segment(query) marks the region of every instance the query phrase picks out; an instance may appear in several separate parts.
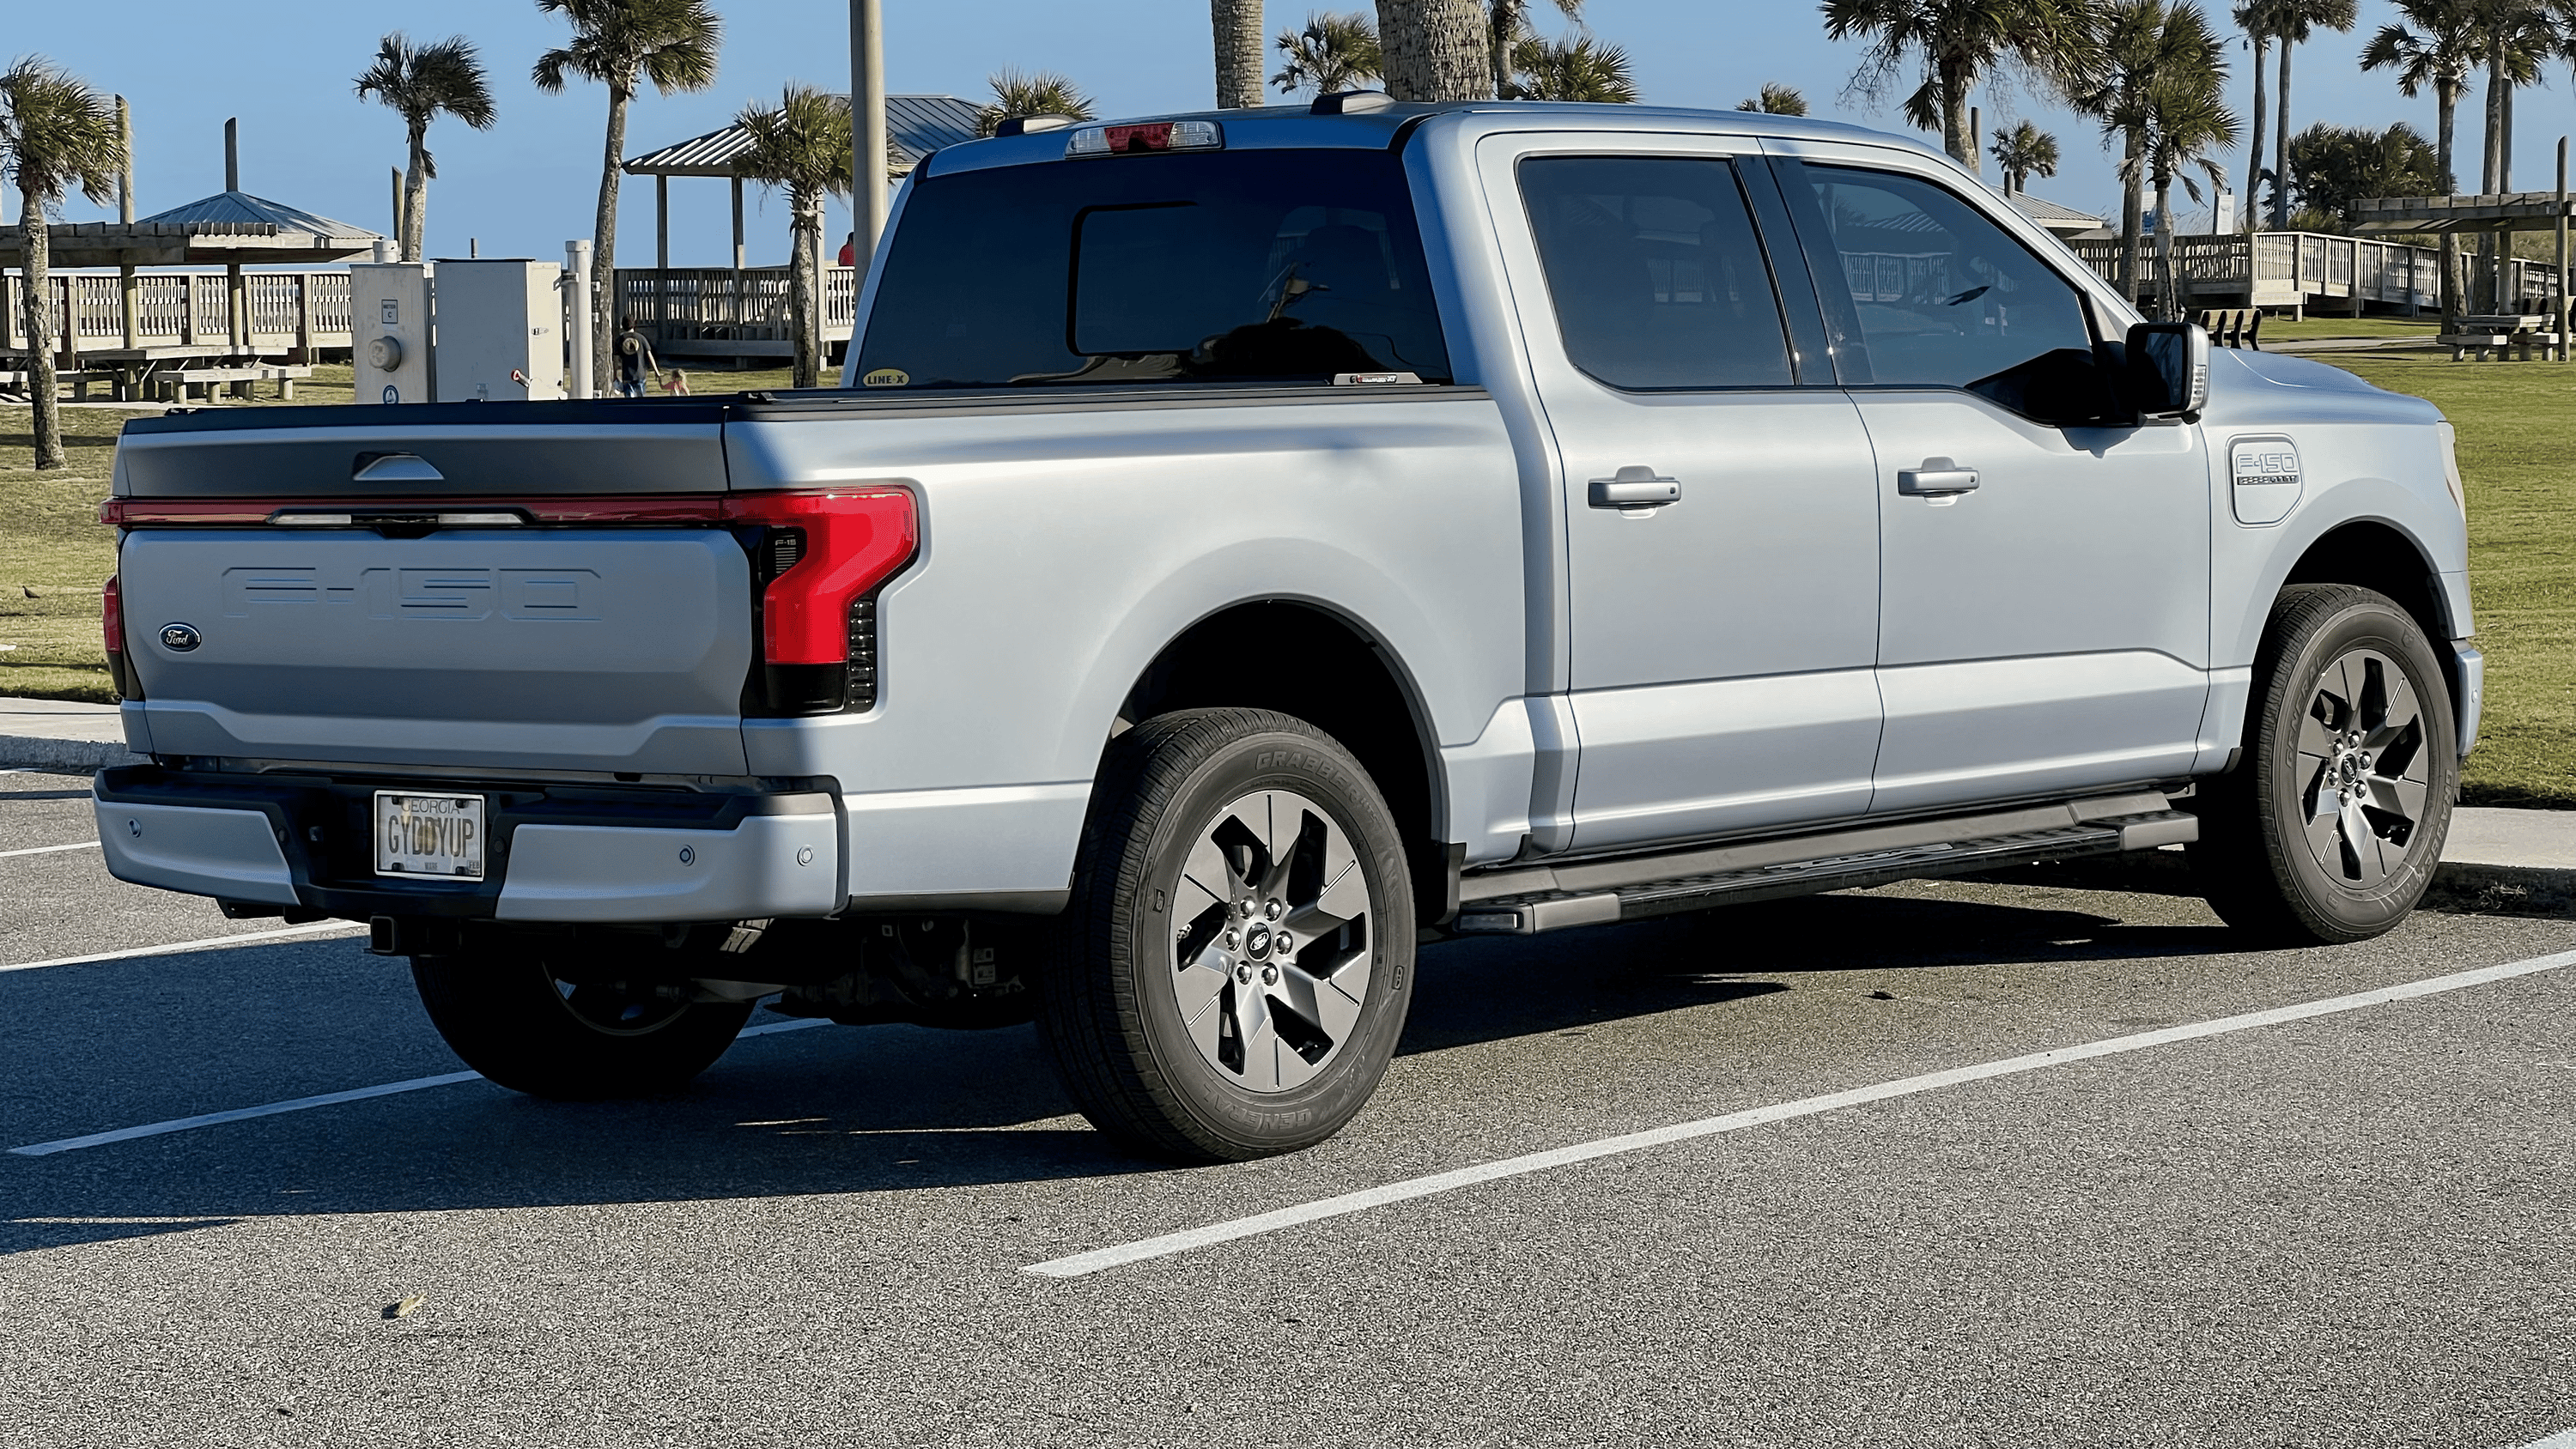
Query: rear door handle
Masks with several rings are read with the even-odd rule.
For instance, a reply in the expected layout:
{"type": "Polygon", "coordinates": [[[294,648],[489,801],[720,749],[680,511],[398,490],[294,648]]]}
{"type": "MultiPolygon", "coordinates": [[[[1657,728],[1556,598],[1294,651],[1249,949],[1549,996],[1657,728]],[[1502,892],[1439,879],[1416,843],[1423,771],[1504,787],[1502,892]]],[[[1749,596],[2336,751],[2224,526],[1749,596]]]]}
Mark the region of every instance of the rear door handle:
{"type": "Polygon", "coordinates": [[[1653,468],[1641,466],[1621,467],[1613,478],[1589,480],[1589,505],[1598,508],[1627,508],[1675,503],[1681,497],[1677,479],[1657,475],[1653,468]]]}
{"type": "Polygon", "coordinates": [[[1947,497],[1974,490],[1980,485],[1977,469],[1961,467],[1948,457],[1926,458],[1920,468],[1900,470],[1897,476],[1898,491],[1904,496],[1947,497]]]}

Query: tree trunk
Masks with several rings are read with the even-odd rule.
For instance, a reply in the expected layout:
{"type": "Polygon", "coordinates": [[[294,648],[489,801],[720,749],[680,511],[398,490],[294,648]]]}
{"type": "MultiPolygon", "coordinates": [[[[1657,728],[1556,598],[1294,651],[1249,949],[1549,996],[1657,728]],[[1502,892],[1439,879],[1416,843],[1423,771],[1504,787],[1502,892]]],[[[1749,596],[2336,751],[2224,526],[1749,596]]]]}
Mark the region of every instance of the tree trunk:
{"type": "Polygon", "coordinates": [[[1216,106],[1221,109],[1256,107],[1264,104],[1263,8],[1260,0],[1210,0],[1214,40],[1216,106]]]}
{"type": "Polygon", "coordinates": [[[1376,0],[1386,86],[1396,100],[1432,102],[1491,98],[1485,15],[1479,0],[1376,0]]]}
{"type": "Polygon", "coordinates": [[[2290,105],[2293,44],[2286,37],[2280,41],[2274,144],[2274,190],[2273,213],[2275,230],[2288,230],[2290,216],[2288,153],[2290,134],[2290,105]]]}
{"type": "Polygon", "coordinates": [[[426,175],[425,123],[412,125],[409,131],[409,153],[404,185],[404,214],[398,241],[400,261],[418,262],[424,259],[426,175]]]}
{"type": "Polygon", "coordinates": [[[1963,64],[1945,59],[1940,66],[1941,106],[1944,150],[1974,174],[1981,172],[1975,139],[1971,133],[1967,101],[1974,79],[1973,73],[1963,64]]]}
{"type": "Polygon", "coordinates": [[[22,274],[26,296],[24,316],[32,408],[34,466],[38,471],[66,468],[68,460],[62,439],[54,355],[50,279],[49,236],[45,211],[38,193],[22,188],[22,274]]]}
{"type": "Polygon", "coordinates": [[[2142,218],[2142,189],[2141,162],[2144,137],[2136,128],[2128,128],[2125,135],[2124,146],[2121,236],[2122,258],[2119,284],[2124,297],[2136,305],[2139,300],[2138,276],[2140,271],[2142,218]]]}
{"type": "Polygon", "coordinates": [[[2157,211],[2158,251],[2162,273],[2159,288],[2159,321],[2173,321],[2181,319],[2181,300],[2175,265],[2173,242],[2174,229],[2170,209],[2171,176],[2158,175],[2155,186],[2157,211]]]}
{"type": "Polygon", "coordinates": [[[798,193],[792,195],[793,209],[790,312],[793,341],[793,369],[791,385],[797,389],[819,386],[821,344],[817,300],[822,223],[820,196],[798,193]]]}
{"type": "Polygon", "coordinates": [[[613,377],[613,353],[617,332],[617,290],[614,255],[620,171],[630,90],[612,84],[609,89],[609,108],[603,174],[596,214],[593,264],[593,354],[594,386],[598,396],[609,396],[613,377]]]}
{"type": "MultiPolygon", "coordinates": [[[[2490,44],[2482,151],[2481,195],[2500,191],[2499,180],[2504,127],[2503,100],[2506,90],[2506,54],[2501,44],[2490,44]]],[[[2500,312],[2496,234],[2488,232],[2480,235],[2472,287],[2472,304],[2481,314],[2500,312]]]]}
{"type": "Polygon", "coordinates": [[[2454,164],[2456,110],[2459,93],[2457,88],[2446,83],[2437,86],[2437,167],[2439,184],[2444,195],[2457,194],[2457,185],[2454,164]]]}
{"type": "Polygon", "coordinates": [[[2495,191],[2508,194],[2513,190],[2511,174],[2514,123],[2513,114],[2516,87],[2508,82],[2501,87],[2500,101],[2501,121],[2495,191]]]}
{"type": "Polygon", "coordinates": [[[2249,233],[2260,229],[2261,221],[2260,205],[2264,150],[2268,117],[2266,96],[2269,38],[2259,32],[2254,35],[2253,98],[2251,113],[2251,144],[2241,226],[2249,233]]]}
{"type": "Polygon", "coordinates": [[[1512,89],[1512,53],[1515,37],[1510,23],[1515,17],[1507,12],[1501,3],[1490,5],[1486,28],[1493,95],[1497,98],[1508,98],[1512,89]]]}

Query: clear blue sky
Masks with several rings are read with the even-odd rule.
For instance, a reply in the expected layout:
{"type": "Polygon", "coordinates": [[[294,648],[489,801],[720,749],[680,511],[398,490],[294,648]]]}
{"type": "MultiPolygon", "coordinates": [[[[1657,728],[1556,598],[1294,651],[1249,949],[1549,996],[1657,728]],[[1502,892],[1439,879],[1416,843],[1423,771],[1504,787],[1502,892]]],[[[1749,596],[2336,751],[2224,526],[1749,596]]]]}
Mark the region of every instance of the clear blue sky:
{"type": "MultiPolygon", "coordinates": [[[[350,84],[383,32],[402,27],[418,38],[461,32],[476,40],[495,78],[500,122],[485,133],[442,119],[430,136],[443,175],[433,186],[428,218],[430,255],[463,255],[470,234],[487,254],[560,258],[564,239],[589,235],[604,131],[605,93],[581,83],[547,97],[527,80],[532,60],[565,32],[529,0],[264,0],[251,6],[136,0],[14,4],[0,47],[48,55],[134,104],[142,214],[220,190],[222,118],[242,118],[245,189],[381,231],[388,228],[388,168],[403,159],[400,119],[353,96],[350,84]]],[[[1090,91],[1106,116],[1207,107],[1213,99],[1208,7],[1199,0],[885,0],[890,89],[982,97],[986,75],[1006,67],[1063,70],[1090,91]]],[[[1598,38],[1629,50],[1646,101],[1728,108],[1770,79],[1801,87],[1817,113],[1902,130],[1893,103],[1845,97],[1859,47],[1827,41],[1812,0],[1589,0],[1586,17],[1598,38]]],[[[797,79],[840,90],[848,83],[845,0],[720,0],[728,28],[719,81],[705,94],[640,97],[630,123],[628,155],[718,128],[745,102],[797,79]]],[[[2359,29],[2303,46],[2294,68],[2295,125],[2321,120],[2378,127],[2403,118],[2432,133],[2431,98],[2403,99],[2385,75],[2362,76],[2354,59],[2365,36],[2392,15],[2386,0],[2364,0],[2359,29]]],[[[2034,192],[2096,213],[2117,207],[2112,167],[2091,125],[2028,96],[1982,98],[1989,137],[2000,117],[2028,117],[2058,135],[2067,165],[2034,192]]],[[[2555,137],[2576,127],[2564,70],[2517,98],[2517,185],[2548,186],[2555,137]]],[[[723,265],[730,236],[723,182],[673,181],[675,263],[723,265]]],[[[620,261],[650,262],[652,183],[628,177],[621,218],[620,261]]],[[[752,261],[784,259],[785,210],[775,198],[752,201],[752,261]]],[[[2476,101],[2460,123],[2463,180],[2475,182],[2476,101]]],[[[1270,30],[1300,24],[1312,6],[1269,0],[1270,30]]],[[[2234,106],[2248,105],[2250,53],[2234,51],[2234,106]]],[[[112,218],[113,212],[75,200],[71,219],[112,218]]],[[[2225,0],[2202,0],[2223,26],[2225,0]]],[[[2242,147],[2230,172],[2242,183],[2242,147]]]]}

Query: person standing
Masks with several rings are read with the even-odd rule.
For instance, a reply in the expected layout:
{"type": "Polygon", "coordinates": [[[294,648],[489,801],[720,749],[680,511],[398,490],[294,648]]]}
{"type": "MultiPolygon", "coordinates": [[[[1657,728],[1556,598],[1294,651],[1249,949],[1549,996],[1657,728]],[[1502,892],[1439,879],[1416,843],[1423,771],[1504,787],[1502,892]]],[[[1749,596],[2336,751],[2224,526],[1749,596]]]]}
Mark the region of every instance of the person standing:
{"type": "Polygon", "coordinates": [[[661,371],[648,339],[637,329],[630,318],[623,318],[613,348],[617,395],[627,398],[646,397],[646,378],[649,373],[655,382],[660,382],[661,371]]]}

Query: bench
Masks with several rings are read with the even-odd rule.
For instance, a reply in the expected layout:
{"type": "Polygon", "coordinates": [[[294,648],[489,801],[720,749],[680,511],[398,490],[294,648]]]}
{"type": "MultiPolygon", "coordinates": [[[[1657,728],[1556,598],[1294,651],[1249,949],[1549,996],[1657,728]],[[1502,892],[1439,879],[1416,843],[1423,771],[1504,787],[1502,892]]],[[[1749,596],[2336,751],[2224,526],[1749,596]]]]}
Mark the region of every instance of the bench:
{"type": "MultiPolygon", "coordinates": [[[[73,401],[89,401],[89,387],[95,383],[103,383],[113,387],[119,379],[113,371],[87,370],[57,371],[56,378],[57,384],[69,384],[73,389],[73,401]]],[[[24,369],[0,371],[0,389],[25,394],[32,385],[32,374],[24,369]]]]}
{"type": "Polygon", "coordinates": [[[2259,308],[2205,309],[2199,312],[2197,321],[2210,335],[2214,345],[2251,350],[2260,350],[2259,335],[2263,314],[2259,308]]]}
{"type": "Polygon", "coordinates": [[[2544,357],[2554,359],[2562,342],[2558,333],[2542,330],[2551,320],[2544,314],[2464,315],[2451,319],[2452,330],[2436,337],[2436,344],[2450,348],[2453,362],[2463,360],[2473,351],[2481,361],[2511,353],[2519,360],[2530,361],[2535,347],[2542,350],[2544,357]]]}
{"type": "Polygon", "coordinates": [[[184,367],[150,372],[146,383],[155,401],[186,402],[195,388],[204,387],[210,400],[216,387],[228,385],[234,397],[247,400],[256,381],[271,380],[278,383],[278,397],[282,400],[293,398],[295,381],[312,377],[314,367],[302,364],[249,364],[243,365],[184,367]]]}

